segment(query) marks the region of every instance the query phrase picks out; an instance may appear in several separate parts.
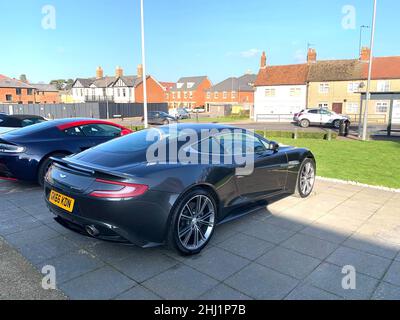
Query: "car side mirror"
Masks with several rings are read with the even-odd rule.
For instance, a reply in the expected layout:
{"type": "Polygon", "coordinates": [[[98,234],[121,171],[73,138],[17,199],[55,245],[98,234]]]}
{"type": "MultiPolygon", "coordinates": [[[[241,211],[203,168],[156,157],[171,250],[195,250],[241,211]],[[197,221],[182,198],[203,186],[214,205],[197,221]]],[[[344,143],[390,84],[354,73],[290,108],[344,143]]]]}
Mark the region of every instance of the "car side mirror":
{"type": "Polygon", "coordinates": [[[269,143],[269,147],[268,149],[275,152],[278,151],[279,147],[279,144],[278,143],[274,141],[270,141],[269,143]]]}

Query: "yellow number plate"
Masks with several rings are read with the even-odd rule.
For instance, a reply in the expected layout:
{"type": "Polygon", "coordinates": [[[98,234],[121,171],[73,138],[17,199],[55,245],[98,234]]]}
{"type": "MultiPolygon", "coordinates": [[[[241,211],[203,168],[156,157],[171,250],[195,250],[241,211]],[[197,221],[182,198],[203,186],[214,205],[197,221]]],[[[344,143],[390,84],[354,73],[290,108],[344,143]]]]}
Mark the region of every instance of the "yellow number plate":
{"type": "Polygon", "coordinates": [[[51,191],[49,198],[49,201],[53,204],[71,213],[73,211],[75,200],[72,198],[66,196],[54,191],[51,191]]]}

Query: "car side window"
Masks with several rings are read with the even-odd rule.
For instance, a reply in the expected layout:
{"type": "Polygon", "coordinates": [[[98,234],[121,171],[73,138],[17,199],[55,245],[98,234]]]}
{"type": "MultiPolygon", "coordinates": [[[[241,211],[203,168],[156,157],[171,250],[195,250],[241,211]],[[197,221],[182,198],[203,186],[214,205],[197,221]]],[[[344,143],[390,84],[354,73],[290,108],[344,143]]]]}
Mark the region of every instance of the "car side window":
{"type": "Polygon", "coordinates": [[[232,155],[237,153],[241,151],[241,152],[245,151],[246,154],[251,153],[257,153],[266,151],[266,148],[264,144],[260,139],[255,136],[243,133],[233,133],[231,134],[226,134],[215,137],[216,139],[221,145],[227,154],[231,154],[232,155]]]}
{"type": "Polygon", "coordinates": [[[218,141],[213,137],[209,137],[207,138],[202,140],[192,145],[191,146],[192,149],[200,153],[207,154],[213,154],[220,155],[224,154],[224,150],[218,141]]]}
{"type": "Polygon", "coordinates": [[[318,111],[320,110],[309,110],[308,113],[314,114],[318,114],[319,112],[318,111]]]}
{"type": "Polygon", "coordinates": [[[121,133],[121,129],[117,127],[111,125],[101,124],[91,124],[89,125],[84,125],[80,127],[81,130],[85,136],[90,137],[116,137],[120,135],[121,133]]]}
{"type": "Polygon", "coordinates": [[[84,136],[84,135],[80,128],[78,127],[71,127],[73,128],[69,128],[63,131],[69,136],[84,136]]]}

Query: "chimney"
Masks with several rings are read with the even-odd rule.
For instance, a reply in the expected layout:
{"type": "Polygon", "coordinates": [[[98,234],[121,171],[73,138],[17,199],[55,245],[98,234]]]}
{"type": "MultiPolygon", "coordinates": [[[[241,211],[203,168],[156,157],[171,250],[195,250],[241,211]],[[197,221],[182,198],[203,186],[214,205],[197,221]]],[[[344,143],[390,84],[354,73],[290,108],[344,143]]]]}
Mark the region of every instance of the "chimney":
{"type": "Polygon", "coordinates": [[[314,48],[310,48],[308,49],[307,58],[307,63],[315,63],[317,60],[317,54],[315,49],[314,48]]]}
{"type": "Polygon", "coordinates": [[[139,64],[137,68],[137,75],[140,79],[143,75],[143,65],[141,64],[139,64]]]}
{"type": "Polygon", "coordinates": [[[369,62],[370,58],[370,54],[371,54],[370,48],[366,47],[364,47],[361,49],[360,56],[360,61],[367,62],[369,62]]]}
{"type": "Polygon", "coordinates": [[[115,75],[117,78],[120,77],[124,76],[123,75],[123,69],[119,66],[116,67],[115,75]]]}
{"type": "Polygon", "coordinates": [[[266,67],[266,62],[267,58],[264,50],[261,57],[261,69],[265,69],[266,67]]]}
{"type": "Polygon", "coordinates": [[[98,79],[103,78],[103,70],[101,66],[99,66],[96,70],[96,78],[98,79]]]}

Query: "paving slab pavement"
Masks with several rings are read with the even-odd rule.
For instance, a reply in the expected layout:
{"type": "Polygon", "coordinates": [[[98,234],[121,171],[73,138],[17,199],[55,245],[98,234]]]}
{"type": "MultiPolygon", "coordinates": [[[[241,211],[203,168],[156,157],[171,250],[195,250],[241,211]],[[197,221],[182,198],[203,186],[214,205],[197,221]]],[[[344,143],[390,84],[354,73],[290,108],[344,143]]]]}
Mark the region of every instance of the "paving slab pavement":
{"type": "Polygon", "coordinates": [[[71,299],[288,299],[400,299],[400,197],[398,193],[327,181],[317,180],[315,194],[307,199],[290,197],[274,203],[238,220],[219,226],[208,247],[199,255],[192,257],[183,257],[163,247],[150,249],[105,242],[77,234],[58,225],[44,204],[41,188],[7,182],[0,182],[0,235],[4,240],[0,242],[0,282],[6,285],[0,287],[0,298],[5,299],[61,299],[67,297],[71,299]],[[62,292],[41,290],[41,268],[46,265],[54,266],[57,272],[57,286],[62,292]],[[342,288],[343,266],[355,267],[357,284],[354,290],[346,290],[342,288]]]}

